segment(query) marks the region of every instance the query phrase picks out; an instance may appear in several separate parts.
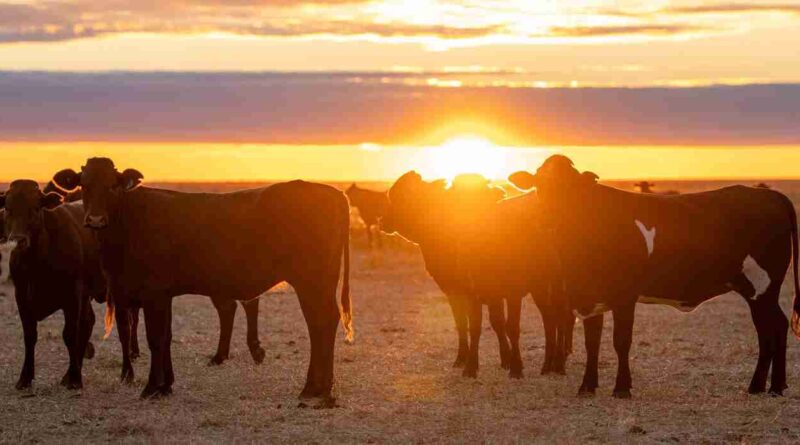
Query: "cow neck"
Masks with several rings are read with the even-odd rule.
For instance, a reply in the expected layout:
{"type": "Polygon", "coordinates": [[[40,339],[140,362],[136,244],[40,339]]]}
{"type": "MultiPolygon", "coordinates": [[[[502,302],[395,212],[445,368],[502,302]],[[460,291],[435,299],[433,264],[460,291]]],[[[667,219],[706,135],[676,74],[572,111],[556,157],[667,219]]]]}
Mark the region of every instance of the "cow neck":
{"type": "Polygon", "coordinates": [[[52,211],[43,209],[42,222],[41,226],[36,230],[31,232],[30,237],[30,248],[21,255],[23,260],[35,264],[37,268],[49,266],[50,262],[48,261],[51,255],[56,253],[51,251],[50,246],[51,237],[49,232],[57,223],[55,216],[52,211]]]}

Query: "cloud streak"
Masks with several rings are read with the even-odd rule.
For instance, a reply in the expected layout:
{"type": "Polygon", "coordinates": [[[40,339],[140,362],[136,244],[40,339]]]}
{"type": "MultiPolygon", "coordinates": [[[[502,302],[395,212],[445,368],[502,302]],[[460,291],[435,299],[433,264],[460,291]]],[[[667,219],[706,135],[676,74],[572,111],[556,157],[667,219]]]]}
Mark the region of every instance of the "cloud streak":
{"type": "Polygon", "coordinates": [[[567,88],[547,89],[525,88],[437,88],[375,82],[355,83],[349,81],[353,76],[381,78],[392,74],[378,73],[253,74],[131,73],[87,74],[49,73],[0,73],[0,141],[220,142],[308,144],[408,144],[430,135],[455,122],[472,122],[507,133],[518,145],[800,145],[800,85],[773,85],[683,88],[567,88]]]}

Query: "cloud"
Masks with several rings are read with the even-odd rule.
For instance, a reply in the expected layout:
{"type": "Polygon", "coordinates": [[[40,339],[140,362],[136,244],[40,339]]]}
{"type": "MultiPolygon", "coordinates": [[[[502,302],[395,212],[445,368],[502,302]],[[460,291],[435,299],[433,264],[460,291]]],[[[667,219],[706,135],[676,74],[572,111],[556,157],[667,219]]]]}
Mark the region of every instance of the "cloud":
{"type": "Polygon", "coordinates": [[[634,36],[639,35],[654,36],[671,36],[683,34],[691,34],[709,30],[708,28],[686,25],[643,24],[641,25],[628,25],[594,26],[560,27],[553,27],[548,30],[547,37],[598,37],[621,36],[634,36]]]}
{"type": "Polygon", "coordinates": [[[308,144],[403,144],[424,138],[455,122],[478,122],[487,128],[499,128],[520,145],[799,145],[800,137],[800,84],[681,88],[555,88],[551,89],[487,87],[438,88],[378,82],[353,83],[348,80],[354,76],[382,78],[386,73],[318,73],[296,74],[264,73],[90,73],[0,72],[0,141],[221,142],[308,144]]]}
{"type": "Polygon", "coordinates": [[[464,39],[480,37],[500,32],[504,29],[499,25],[477,26],[452,26],[441,24],[418,24],[395,21],[376,21],[363,18],[343,19],[325,19],[325,14],[304,12],[297,7],[311,5],[327,7],[369,3],[363,0],[283,0],[273,1],[237,0],[233,1],[209,0],[182,0],[159,2],[120,0],[100,4],[84,1],[35,4],[0,4],[0,43],[56,41],[95,37],[106,34],[129,33],[155,33],[184,34],[217,32],[267,37],[301,37],[323,35],[333,35],[346,37],[368,35],[389,38],[409,38],[432,37],[443,39],[464,39]]]}
{"type": "Polygon", "coordinates": [[[800,5],[782,4],[746,3],[724,3],[722,4],[703,5],[695,6],[669,7],[661,10],[661,12],[671,14],[715,14],[726,13],[743,14],[761,12],[766,12],[792,14],[800,14],[800,5]]]}

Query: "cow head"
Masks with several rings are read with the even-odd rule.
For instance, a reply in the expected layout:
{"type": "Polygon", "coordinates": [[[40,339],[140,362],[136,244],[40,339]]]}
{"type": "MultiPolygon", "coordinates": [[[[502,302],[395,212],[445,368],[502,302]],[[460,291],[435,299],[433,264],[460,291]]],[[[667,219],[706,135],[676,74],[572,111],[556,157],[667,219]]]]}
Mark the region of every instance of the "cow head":
{"type": "Polygon", "coordinates": [[[94,229],[103,229],[109,224],[109,217],[116,209],[122,194],[134,189],[140,185],[143,175],[135,169],[127,169],[120,173],[115,167],[113,161],[107,158],[91,158],[81,169],[80,174],[70,169],[62,170],[54,176],[53,181],[57,186],[67,191],[72,191],[79,187],[82,189],[85,214],[84,224],[88,227],[94,229]]]}
{"type": "Polygon", "coordinates": [[[411,171],[400,177],[388,191],[389,205],[385,215],[381,219],[381,231],[388,233],[397,233],[414,242],[418,242],[426,236],[429,228],[436,218],[431,213],[436,211],[442,200],[446,184],[444,179],[426,183],[418,173],[411,171]]]}
{"type": "Polygon", "coordinates": [[[31,180],[19,180],[12,182],[7,192],[0,196],[0,205],[5,211],[5,238],[17,243],[18,248],[25,249],[31,245],[31,241],[43,227],[43,209],[52,209],[62,203],[62,196],[56,193],[43,193],[36,182],[31,180]]]}
{"type": "Polygon", "coordinates": [[[536,187],[539,194],[544,200],[557,196],[562,197],[579,195],[588,190],[597,183],[598,176],[592,172],[580,172],[573,166],[573,162],[564,155],[552,155],[540,166],[535,175],[525,171],[516,172],[507,178],[513,185],[523,191],[536,187]]]}

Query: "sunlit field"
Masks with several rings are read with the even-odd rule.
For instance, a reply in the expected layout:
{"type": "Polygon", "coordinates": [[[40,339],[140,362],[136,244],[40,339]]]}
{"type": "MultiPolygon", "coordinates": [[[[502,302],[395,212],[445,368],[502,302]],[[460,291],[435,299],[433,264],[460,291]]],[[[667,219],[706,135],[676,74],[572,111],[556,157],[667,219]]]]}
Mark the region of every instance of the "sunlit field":
{"type": "MultiPolygon", "coordinates": [[[[98,355],[84,364],[84,390],[73,393],[57,384],[68,362],[61,338],[62,316],[56,314],[39,325],[35,388],[21,393],[13,388],[23,358],[22,336],[5,262],[0,290],[0,334],[6,348],[0,359],[0,440],[4,442],[201,442],[418,443],[631,442],[753,443],[800,441],[800,344],[790,337],[787,359],[788,389],[784,398],[745,394],[757,354],[756,338],[747,306],[739,296],[725,295],[686,315],[668,307],[638,305],[632,354],[634,384],[632,401],[611,398],[616,361],[611,339],[611,317],[606,318],[600,361],[600,387],[595,399],[576,398],[585,359],[582,327],[578,323],[566,377],[538,375],[545,349],[539,314],[529,298],[523,303],[522,344],[525,379],[514,381],[500,368],[497,341],[486,320],[481,346],[481,369],[477,380],[463,378],[460,371],[450,367],[456,351],[456,336],[447,300],[426,273],[418,249],[398,239],[387,239],[383,251],[368,251],[361,227],[354,223],[352,273],[356,344],[345,346],[341,332],[336,344],[337,408],[323,411],[299,407],[296,395],[302,386],[309,357],[308,335],[293,289],[281,285],[261,298],[260,337],[268,357],[262,365],[254,365],[246,348],[244,314],[239,308],[233,336],[231,360],[218,367],[206,366],[217,344],[218,318],[208,298],[187,295],[174,299],[173,356],[177,380],[173,397],[145,402],[137,397],[146,380],[149,361],[142,324],[139,333],[144,355],[135,363],[136,381],[132,387],[119,384],[120,348],[115,333],[104,342],[99,322],[92,338],[98,355]]],[[[717,187],[720,183],[658,182],[657,187],[686,191],[717,187]]],[[[173,188],[223,191],[244,186],[240,184],[171,184],[173,188]]],[[[776,181],[773,185],[797,199],[800,183],[776,181]]],[[[792,293],[787,280],[781,294],[782,309],[788,314],[792,293]]],[[[632,190],[631,182],[615,184],[632,190]]],[[[94,304],[99,319],[104,309],[94,304]]]]}

